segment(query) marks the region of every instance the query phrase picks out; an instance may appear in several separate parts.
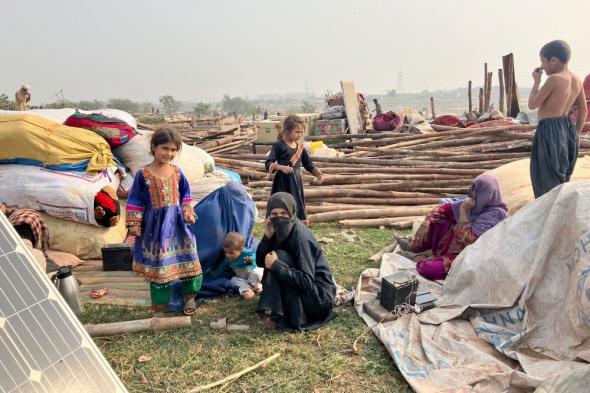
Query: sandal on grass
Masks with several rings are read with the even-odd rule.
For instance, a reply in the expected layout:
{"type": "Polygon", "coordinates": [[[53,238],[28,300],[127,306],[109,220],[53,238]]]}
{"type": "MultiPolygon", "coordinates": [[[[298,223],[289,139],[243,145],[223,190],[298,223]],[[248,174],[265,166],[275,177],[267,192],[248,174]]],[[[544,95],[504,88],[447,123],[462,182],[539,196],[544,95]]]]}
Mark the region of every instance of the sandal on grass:
{"type": "Polygon", "coordinates": [[[196,303],[194,297],[192,297],[188,299],[185,299],[183,310],[183,314],[190,316],[194,315],[196,312],[196,303]]]}

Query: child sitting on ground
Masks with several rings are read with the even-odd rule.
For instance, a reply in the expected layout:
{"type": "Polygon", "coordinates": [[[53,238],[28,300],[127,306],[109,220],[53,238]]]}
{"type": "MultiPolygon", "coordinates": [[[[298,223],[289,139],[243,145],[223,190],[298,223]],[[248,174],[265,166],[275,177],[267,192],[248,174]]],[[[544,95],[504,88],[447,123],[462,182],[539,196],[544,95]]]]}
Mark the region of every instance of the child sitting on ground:
{"type": "Polygon", "coordinates": [[[229,232],[225,236],[223,244],[225,258],[219,266],[210,273],[214,277],[231,277],[231,282],[238,287],[240,295],[246,299],[252,299],[254,295],[262,290],[262,279],[263,269],[256,266],[256,254],[250,249],[244,246],[244,238],[239,232],[229,232]]]}

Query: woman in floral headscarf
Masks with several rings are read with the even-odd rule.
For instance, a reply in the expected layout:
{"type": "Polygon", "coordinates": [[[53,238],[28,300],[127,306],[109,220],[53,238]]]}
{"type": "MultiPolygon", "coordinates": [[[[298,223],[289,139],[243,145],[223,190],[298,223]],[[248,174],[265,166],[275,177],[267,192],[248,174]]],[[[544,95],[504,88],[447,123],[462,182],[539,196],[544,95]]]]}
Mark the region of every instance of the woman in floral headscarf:
{"type": "Polygon", "coordinates": [[[431,280],[441,280],[445,278],[456,256],[467,246],[473,243],[484,233],[507,217],[507,208],[501,197],[498,180],[492,175],[485,173],[475,179],[468,193],[469,198],[461,202],[448,203],[435,207],[426,217],[412,241],[402,238],[397,238],[399,246],[402,250],[414,253],[422,253],[432,250],[432,257],[417,256],[417,270],[420,275],[431,280]]]}

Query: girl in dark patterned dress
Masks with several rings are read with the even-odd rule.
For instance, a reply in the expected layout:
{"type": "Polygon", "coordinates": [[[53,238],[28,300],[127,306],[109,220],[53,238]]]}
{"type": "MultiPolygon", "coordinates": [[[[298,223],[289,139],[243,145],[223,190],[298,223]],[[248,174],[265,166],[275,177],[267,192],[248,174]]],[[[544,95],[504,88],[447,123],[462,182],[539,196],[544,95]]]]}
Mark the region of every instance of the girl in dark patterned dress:
{"type": "Polygon", "coordinates": [[[294,198],[297,204],[297,218],[307,224],[307,218],[305,206],[303,186],[301,174],[301,164],[309,172],[315,176],[318,184],[322,182],[323,178],[323,174],[318,168],[314,166],[309,156],[302,143],[298,142],[302,136],[304,131],[304,123],[302,119],[295,115],[289,115],[284,120],[282,129],[278,136],[278,141],[273,145],[268,158],[265,163],[266,170],[270,173],[275,173],[271,191],[271,195],[278,192],[285,192],[291,194],[294,198]]]}
{"type": "Polygon", "coordinates": [[[150,146],[154,159],[152,163],[137,172],[128,198],[126,224],[131,234],[136,236],[134,253],[133,270],[149,281],[152,306],[155,316],[162,317],[170,298],[172,282],[177,279],[182,280],[182,289],[185,297],[184,312],[187,316],[196,312],[195,297],[201,288],[202,274],[196,246],[196,239],[187,225],[195,222],[196,218],[190,204],[191,198],[189,184],[181,170],[171,162],[182,146],[180,137],[175,131],[159,130],[152,135],[150,146]]]}

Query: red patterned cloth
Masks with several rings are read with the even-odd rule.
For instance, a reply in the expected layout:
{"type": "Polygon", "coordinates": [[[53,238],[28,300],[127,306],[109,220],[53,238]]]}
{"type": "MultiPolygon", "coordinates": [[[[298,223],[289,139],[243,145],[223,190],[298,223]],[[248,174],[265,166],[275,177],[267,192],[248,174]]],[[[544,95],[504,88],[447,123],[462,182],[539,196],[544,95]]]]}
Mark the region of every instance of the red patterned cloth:
{"type": "Polygon", "coordinates": [[[383,113],[374,117],[373,122],[373,128],[377,131],[392,131],[396,129],[401,125],[403,120],[400,115],[394,112],[390,111],[389,112],[383,113]]]}
{"type": "Polygon", "coordinates": [[[24,224],[28,225],[31,229],[35,238],[35,242],[33,247],[42,251],[46,251],[49,247],[49,234],[48,229],[39,213],[37,211],[30,209],[18,209],[11,213],[8,219],[13,226],[24,224]]]}
{"type": "Polygon", "coordinates": [[[111,148],[115,148],[127,142],[135,136],[138,132],[134,128],[125,122],[116,118],[112,118],[96,113],[88,115],[76,111],[76,113],[67,118],[64,124],[68,126],[86,129],[94,132],[103,137],[107,142],[111,148]]]}
{"type": "Polygon", "coordinates": [[[431,123],[431,124],[436,125],[441,125],[451,127],[465,127],[465,125],[457,116],[451,115],[443,115],[435,118],[431,123]]]}
{"type": "Polygon", "coordinates": [[[470,125],[466,128],[476,128],[495,127],[507,126],[511,126],[514,124],[510,121],[506,120],[490,120],[480,123],[478,123],[470,125]]]}
{"type": "Polygon", "coordinates": [[[448,271],[457,255],[467,246],[473,243],[478,237],[473,231],[471,224],[457,222],[450,203],[435,207],[424,219],[429,223],[429,229],[428,236],[423,239],[419,244],[415,239],[412,244],[412,249],[418,252],[422,252],[428,250],[432,250],[434,256],[426,259],[431,260],[436,260],[444,266],[445,271],[448,271]]]}

